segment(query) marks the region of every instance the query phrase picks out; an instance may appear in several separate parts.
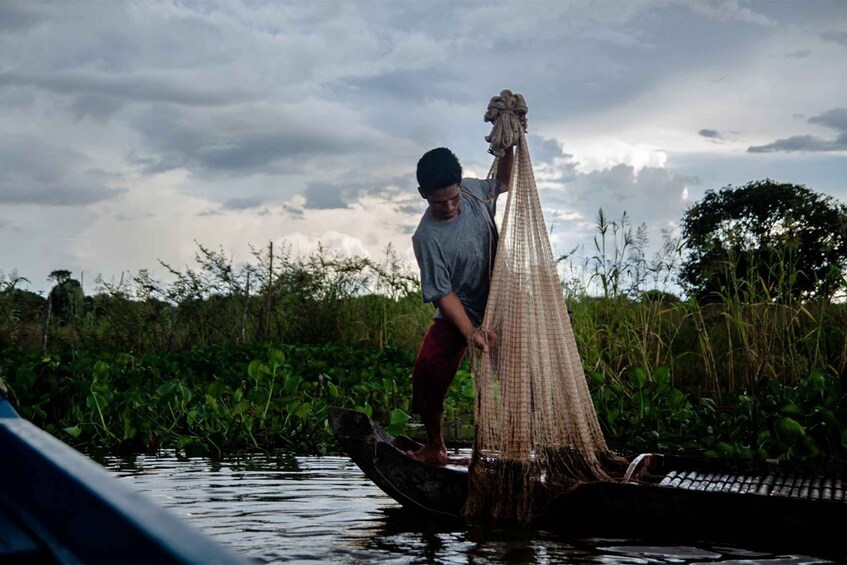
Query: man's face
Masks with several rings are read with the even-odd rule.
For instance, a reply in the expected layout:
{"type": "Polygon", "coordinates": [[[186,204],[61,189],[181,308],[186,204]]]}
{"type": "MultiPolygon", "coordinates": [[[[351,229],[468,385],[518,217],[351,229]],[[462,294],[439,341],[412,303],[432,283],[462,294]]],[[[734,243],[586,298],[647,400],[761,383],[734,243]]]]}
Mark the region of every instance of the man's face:
{"type": "Polygon", "coordinates": [[[460,213],[460,200],[461,192],[459,184],[454,184],[447,187],[435,190],[429,194],[421,193],[424,198],[428,201],[431,215],[436,221],[450,221],[458,217],[460,213]]]}

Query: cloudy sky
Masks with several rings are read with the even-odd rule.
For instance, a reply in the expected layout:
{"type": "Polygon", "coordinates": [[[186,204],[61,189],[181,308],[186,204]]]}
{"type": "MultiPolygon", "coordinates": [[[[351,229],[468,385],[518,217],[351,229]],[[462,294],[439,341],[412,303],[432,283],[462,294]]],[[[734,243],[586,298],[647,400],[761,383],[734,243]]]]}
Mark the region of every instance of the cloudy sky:
{"type": "Polygon", "coordinates": [[[44,291],[50,270],[69,269],[92,292],[97,274],[110,281],[145,268],[165,279],[159,260],[178,266],[192,265],[197,243],[226,250],[237,261],[250,259],[250,248],[271,241],[305,254],[320,242],[341,251],[378,258],[389,243],[413,265],[410,236],[426,204],[415,191],[414,167],[421,154],[434,146],[448,146],[458,154],[469,176],[485,176],[491,163],[484,137],[491,129],[482,119],[489,99],[505,87],[525,95],[529,108],[529,146],[554,249],[560,253],[577,246],[590,256],[597,211],[647,224],[653,245],[705,191],[765,178],[805,185],[847,203],[847,1],[746,1],[352,2],[30,1],[0,0],[0,272],[29,278],[31,290],[44,291]]]}

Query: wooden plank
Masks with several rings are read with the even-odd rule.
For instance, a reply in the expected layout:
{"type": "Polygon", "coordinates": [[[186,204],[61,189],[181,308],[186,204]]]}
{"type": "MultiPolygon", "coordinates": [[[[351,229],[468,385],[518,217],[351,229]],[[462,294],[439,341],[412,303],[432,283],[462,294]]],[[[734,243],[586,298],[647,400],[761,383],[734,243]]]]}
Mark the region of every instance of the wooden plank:
{"type": "Polygon", "coordinates": [[[758,476],[749,475],[743,493],[757,493],[759,487],[762,481],[762,477],[758,476]]]}
{"type": "Polygon", "coordinates": [[[809,488],[809,498],[813,500],[820,500],[820,495],[822,478],[819,476],[811,478],[809,488]]]}
{"type": "Polygon", "coordinates": [[[707,473],[704,478],[705,485],[704,486],[704,490],[708,492],[713,492],[718,481],[719,475],[714,473],[707,473]]]}
{"type": "Polygon", "coordinates": [[[774,475],[768,474],[762,481],[758,489],[757,493],[761,495],[770,495],[772,489],[775,483],[776,479],[774,475]]]}
{"type": "Polygon", "coordinates": [[[681,479],[678,485],[678,487],[683,489],[690,490],[694,488],[698,479],[695,472],[686,471],[680,474],[681,479]]]}
{"type": "Polygon", "coordinates": [[[692,473],[692,479],[691,490],[704,490],[704,478],[702,474],[698,473],[692,473]]]}
{"type": "Polygon", "coordinates": [[[660,486],[676,486],[672,483],[676,480],[678,485],[678,478],[679,472],[675,470],[672,470],[664,477],[660,483],[660,486]]]}
{"type": "Polygon", "coordinates": [[[773,492],[772,490],[772,495],[776,496],[780,496],[787,497],[790,493],[791,489],[793,485],[791,479],[792,478],[788,475],[783,474],[779,476],[779,482],[777,487],[776,483],[773,492]]]}
{"type": "Polygon", "coordinates": [[[800,488],[799,497],[804,499],[809,498],[811,480],[808,476],[802,479],[800,488]]]}
{"type": "Polygon", "coordinates": [[[742,475],[739,475],[734,477],[732,482],[730,486],[729,492],[736,493],[740,493],[745,485],[746,476],[742,475]]]}

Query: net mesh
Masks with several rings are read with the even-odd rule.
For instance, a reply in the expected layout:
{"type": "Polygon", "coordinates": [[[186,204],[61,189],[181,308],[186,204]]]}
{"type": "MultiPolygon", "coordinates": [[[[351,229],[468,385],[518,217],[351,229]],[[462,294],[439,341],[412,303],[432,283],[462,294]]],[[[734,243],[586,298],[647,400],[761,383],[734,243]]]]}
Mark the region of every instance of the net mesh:
{"type": "MultiPolygon", "coordinates": [[[[475,436],[469,476],[469,495],[463,512],[469,517],[527,521],[543,510],[544,502],[585,481],[610,480],[610,470],[626,463],[609,451],[599,424],[581,364],[541,208],[523,127],[518,120],[526,108],[523,97],[504,90],[491,104],[485,120],[496,122],[488,141],[492,142],[491,153],[501,156],[508,145],[516,142],[516,154],[482,329],[494,331],[497,344],[487,352],[473,350],[472,365],[475,381],[475,436]]],[[[496,159],[488,176],[493,176],[498,164],[496,159]]]]}

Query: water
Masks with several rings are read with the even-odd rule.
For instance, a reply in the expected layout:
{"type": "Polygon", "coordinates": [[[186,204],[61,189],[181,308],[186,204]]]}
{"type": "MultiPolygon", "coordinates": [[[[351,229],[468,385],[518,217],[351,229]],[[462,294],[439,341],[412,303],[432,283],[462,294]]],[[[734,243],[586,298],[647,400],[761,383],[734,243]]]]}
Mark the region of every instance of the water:
{"type": "Polygon", "coordinates": [[[469,527],[459,522],[429,521],[410,516],[368,480],[347,457],[295,457],[285,453],[239,455],[216,461],[198,458],[182,459],[169,455],[100,458],[100,462],[127,484],[145,494],[213,538],[241,554],[266,563],[492,563],[612,563],[633,564],[666,563],[825,563],[829,561],[801,555],[778,555],[721,546],[645,546],[629,540],[608,539],[566,540],[541,531],[530,534],[469,527]]]}

